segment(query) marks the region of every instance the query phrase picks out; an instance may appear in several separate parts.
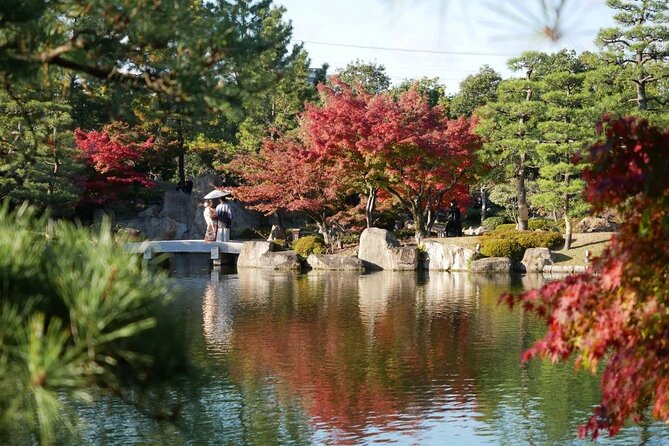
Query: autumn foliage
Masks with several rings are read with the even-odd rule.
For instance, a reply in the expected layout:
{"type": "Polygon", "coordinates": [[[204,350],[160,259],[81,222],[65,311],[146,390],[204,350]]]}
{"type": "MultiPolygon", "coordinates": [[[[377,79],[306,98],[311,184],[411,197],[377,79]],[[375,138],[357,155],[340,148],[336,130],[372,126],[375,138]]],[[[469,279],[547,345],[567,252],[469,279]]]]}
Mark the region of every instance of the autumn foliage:
{"type": "Polygon", "coordinates": [[[328,218],[333,215],[342,204],[343,194],[346,188],[345,173],[341,164],[324,162],[318,155],[298,140],[285,137],[276,141],[269,139],[265,140],[263,146],[258,154],[239,155],[227,168],[244,179],[244,184],[234,189],[235,196],[245,203],[251,208],[269,215],[280,211],[305,212],[317,223],[327,227],[328,218]]]}
{"type": "Polygon", "coordinates": [[[547,335],[524,354],[524,360],[537,356],[547,357],[556,362],[575,356],[577,365],[595,372],[600,366],[603,370],[601,402],[590,419],[578,432],[582,436],[590,434],[595,438],[603,429],[615,435],[627,420],[640,421],[650,406],[654,417],[665,422],[669,421],[669,281],[669,131],[661,131],[650,126],[644,121],[627,118],[607,124],[606,140],[593,146],[590,151],[591,168],[584,173],[587,183],[586,196],[596,211],[609,207],[616,208],[625,222],[601,257],[595,258],[588,272],[550,283],[541,289],[528,291],[517,297],[510,295],[502,296],[512,305],[516,301],[545,318],[549,329],[547,335]]]}
{"type": "Polygon", "coordinates": [[[379,189],[385,190],[405,209],[410,212],[417,223],[418,230],[426,231],[429,215],[444,207],[447,200],[465,197],[476,150],[480,145],[480,139],[472,133],[470,120],[448,121],[440,107],[431,107],[427,99],[414,88],[395,98],[389,94],[372,95],[354,91],[345,84],[335,80],[332,87],[320,86],[323,105],[309,105],[302,118],[303,134],[315,152],[325,159],[343,165],[352,182],[357,182],[359,190],[373,195],[379,189]]]}
{"type": "Polygon", "coordinates": [[[104,127],[102,131],[85,131],[78,129],[74,132],[76,144],[80,152],[80,157],[90,168],[90,173],[85,182],[85,200],[99,204],[118,199],[120,194],[135,184],[147,187],[153,187],[154,183],[150,181],[146,172],[141,171],[139,167],[147,153],[153,149],[154,141],[152,137],[138,134],[130,129],[124,124],[111,124],[104,127]]]}

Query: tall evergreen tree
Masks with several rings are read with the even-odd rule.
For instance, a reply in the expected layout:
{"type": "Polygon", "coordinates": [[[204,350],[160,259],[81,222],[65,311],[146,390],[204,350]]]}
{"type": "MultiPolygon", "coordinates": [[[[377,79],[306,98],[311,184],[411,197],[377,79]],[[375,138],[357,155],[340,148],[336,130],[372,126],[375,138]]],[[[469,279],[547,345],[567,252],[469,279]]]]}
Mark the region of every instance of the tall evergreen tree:
{"type": "Polygon", "coordinates": [[[570,249],[572,233],[571,217],[582,214],[586,206],[581,196],[585,185],[581,178],[583,164],[574,162],[575,155],[581,155],[588,143],[593,143],[596,137],[592,105],[594,101],[591,94],[582,88],[588,67],[573,51],[563,50],[548,57],[546,61],[546,73],[541,80],[541,99],[546,105],[545,116],[537,126],[540,133],[540,143],[536,146],[540,167],[537,181],[540,192],[531,197],[531,202],[535,207],[563,215],[565,223],[565,249],[570,249]]]}
{"type": "Polygon", "coordinates": [[[0,201],[8,197],[15,205],[28,200],[44,209],[49,207],[55,215],[71,215],[75,205],[79,198],[79,191],[73,179],[81,167],[74,155],[72,132],[71,108],[62,97],[47,90],[37,93],[18,88],[0,89],[0,157],[2,161],[0,165],[0,201]]]}
{"type": "Polygon", "coordinates": [[[607,0],[608,6],[617,11],[614,18],[617,23],[615,27],[603,29],[599,32],[596,42],[604,51],[604,60],[618,68],[614,77],[608,79],[620,84],[624,89],[623,103],[619,106],[629,111],[627,104],[634,104],[637,113],[649,118],[666,124],[669,114],[662,116],[655,116],[654,112],[660,111],[667,113],[669,101],[667,91],[669,87],[669,4],[664,0],[607,0]]]}
{"type": "Polygon", "coordinates": [[[537,145],[540,139],[539,125],[545,112],[545,105],[540,101],[538,80],[547,56],[543,53],[527,52],[522,55],[509,61],[509,67],[515,71],[524,71],[524,78],[515,78],[502,81],[497,91],[498,99],[481,108],[478,113],[481,120],[476,131],[487,141],[479,154],[482,162],[492,167],[498,176],[515,181],[516,193],[516,203],[518,211],[518,229],[528,230],[528,217],[527,194],[525,182],[531,168],[537,168],[537,145]]]}

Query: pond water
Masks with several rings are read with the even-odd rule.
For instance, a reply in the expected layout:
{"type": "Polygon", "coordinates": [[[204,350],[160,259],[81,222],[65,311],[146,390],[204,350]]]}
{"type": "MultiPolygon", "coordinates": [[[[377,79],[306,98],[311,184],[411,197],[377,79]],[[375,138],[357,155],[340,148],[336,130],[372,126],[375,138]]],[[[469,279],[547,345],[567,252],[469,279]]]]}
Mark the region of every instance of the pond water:
{"type": "MultiPolygon", "coordinates": [[[[462,273],[424,274],[380,272],[364,275],[334,272],[301,274],[246,270],[237,273],[188,276],[175,274],[175,284],[182,290],[175,306],[184,324],[175,328],[187,338],[201,375],[163,391],[162,398],[182,407],[177,422],[161,422],[111,397],[101,397],[97,404],[76,409],[87,424],[83,436],[87,444],[228,444],[232,445],[375,444],[440,445],[520,444],[591,444],[574,436],[579,423],[584,422],[599,398],[598,378],[575,372],[571,364],[555,365],[539,360],[521,365],[519,355],[544,333],[545,327],[534,316],[496,304],[501,292],[539,286],[544,279],[540,276],[475,276],[462,273]]],[[[597,444],[669,444],[669,429],[658,423],[627,427],[616,438],[601,437],[597,444]]]]}

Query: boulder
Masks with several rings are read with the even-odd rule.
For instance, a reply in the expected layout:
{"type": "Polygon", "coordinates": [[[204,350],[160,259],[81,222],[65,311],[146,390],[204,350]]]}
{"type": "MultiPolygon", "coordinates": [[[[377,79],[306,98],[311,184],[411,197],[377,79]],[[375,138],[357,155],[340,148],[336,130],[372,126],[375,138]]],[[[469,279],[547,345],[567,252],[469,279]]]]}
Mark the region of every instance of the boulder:
{"type": "Polygon", "coordinates": [[[396,270],[413,270],[417,269],[418,261],[418,250],[414,247],[399,247],[399,243],[395,237],[391,232],[384,229],[376,228],[366,228],[361,235],[358,254],[358,258],[365,262],[365,266],[373,269],[396,270]]]}
{"type": "Polygon", "coordinates": [[[301,270],[301,262],[295,251],[279,251],[277,252],[269,252],[260,257],[256,268],[265,269],[269,269],[287,271],[301,270]]]}
{"type": "Polygon", "coordinates": [[[512,268],[512,264],[511,259],[504,257],[490,257],[472,261],[470,268],[470,271],[476,273],[489,273],[493,272],[498,273],[509,273],[512,268]]]}
{"type": "Polygon", "coordinates": [[[157,216],[159,212],[158,208],[159,207],[155,205],[152,205],[148,206],[143,210],[137,214],[139,218],[149,217],[153,217],[157,216]]]}
{"type": "Polygon", "coordinates": [[[118,223],[124,226],[139,231],[144,238],[151,240],[177,240],[182,239],[188,228],[185,224],[179,222],[167,217],[147,217],[125,220],[118,223]]]}
{"type": "Polygon", "coordinates": [[[301,266],[299,259],[294,251],[286,251],[272,252],[272,243],[267,241],[248,241],[243,243],[237,263],[237,268],[253,268],[283,270],[298,270],[301,266]]]}
{"type": "Polygon", "coordinates": [[[468,236],[474,236],[476,228],[472,227],[469,227],[463,230],[463,235],[468,236]]]}
{"type": "Polygon", "coordinates": [[[609,232],[616,231],[620,225],[606,218],[600,217],[586,217],[577,223],[575,227],[575,232],[587,233],[598,232],[609,232]]]}
{"type": "Polygon", "coordinates": [[[520,266],[521,271],[526,272],[542,272],[545,266],[553,264],[551,253],[548,248],[527,248],[522,259],[520,266]]]}
{"type": "Polygon", "coordinates": [[[474,235],[477,236],[481,235],[487,232],[489,232],[489,230],[487,227],[483,226],[480,226],[474,230],[474,235]]]}
{"type": "Polygon", "coordinates": [[[191,195],[180,191],[171,191],[169,190],[164,192],[164,202],[162,211],[160,212],[160,216],[167,217],[180,223],[184,223],[192,222],[195,211],[192,206],[191,195]]]}
{"type": "Polygon", "coordinates": [[[312,254],[308,256],[306,261],[311,268],[315,270],[332,270],[355,271],[364,271],[364,266],[362,260],[354,256],[331,255],[319,254],[321,255],[312,254]]]}
{"type": "Polygon", "coordinates": [[[476,253],[474,250],[458,246],[445,244],[439,241],[428,240],[424,242],[427,258],[427,262],[426,269],[433,270],[439,270],[462,271],[468,270],[470,262],[475,259],[476,253]]]}

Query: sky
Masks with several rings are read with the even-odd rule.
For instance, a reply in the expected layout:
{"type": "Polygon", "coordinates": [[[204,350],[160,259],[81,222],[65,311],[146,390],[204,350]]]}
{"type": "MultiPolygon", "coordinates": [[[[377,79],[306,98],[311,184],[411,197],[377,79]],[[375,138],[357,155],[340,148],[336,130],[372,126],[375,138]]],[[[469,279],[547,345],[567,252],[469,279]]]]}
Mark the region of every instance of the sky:
{"type": "Polygon", "coordinates": [[[599,28],[613,26],[613,11],[607,7],[604,0],[543,0],[548,5],[566,1],[559,20],[560,39],[553,44],[543,31],[544,25],[555,23],[552,14],[544,16],[540,7],[541,0],[274,0],[287,9],[285,17],[292,22],[294,43],[303,43],[311,58],[311,67],[318,67],[328,62],[330,74],[357,60],[384,65],[393,83],[424,77],[438,77],[448,92],[456,92],[462,79],[477,72],[485,63],[506,77],[514,75],[506,66],[508,59],[526,50],[553,52],[566,47],[578,51],[595,50],[594,40],[599,28]]]}

